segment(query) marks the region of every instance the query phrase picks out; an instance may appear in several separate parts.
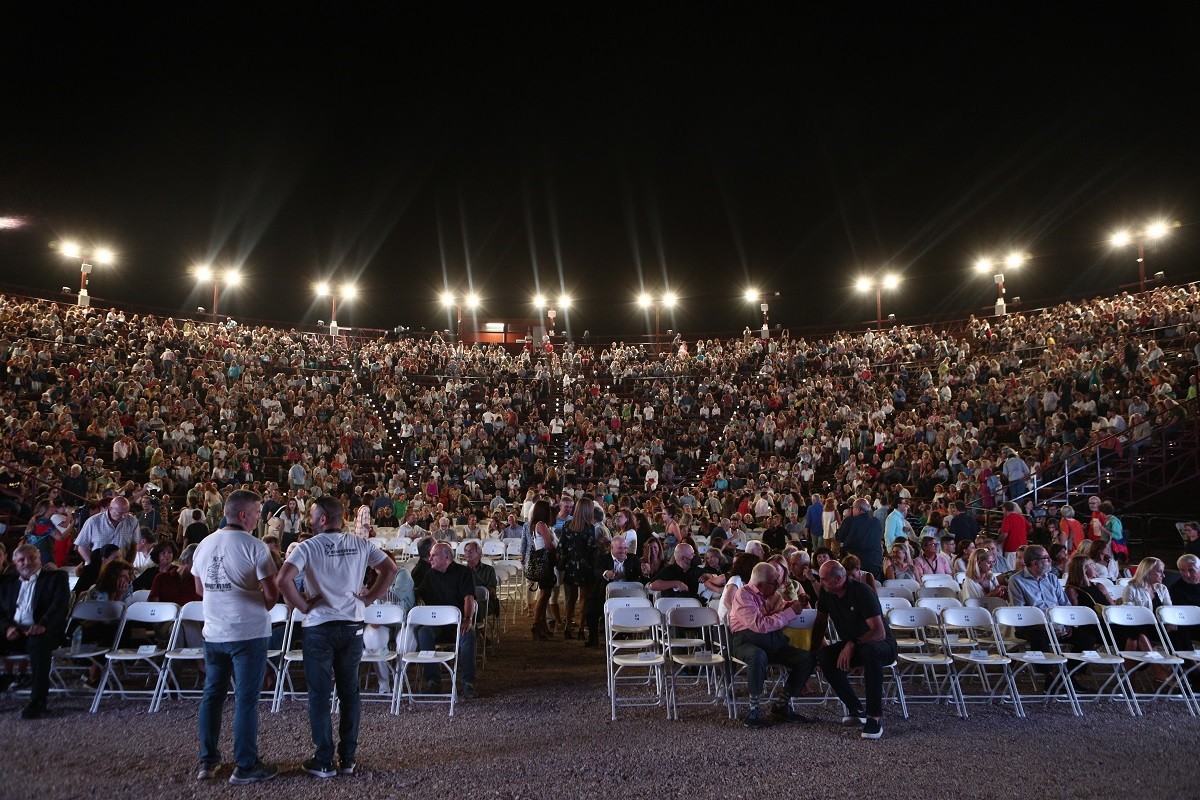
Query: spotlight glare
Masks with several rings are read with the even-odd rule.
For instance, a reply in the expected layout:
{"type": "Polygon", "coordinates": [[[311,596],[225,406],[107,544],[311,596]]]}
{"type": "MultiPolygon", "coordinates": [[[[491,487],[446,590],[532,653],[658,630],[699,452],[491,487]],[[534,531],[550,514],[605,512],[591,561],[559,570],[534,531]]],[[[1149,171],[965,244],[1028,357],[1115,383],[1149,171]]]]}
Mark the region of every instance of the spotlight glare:
{"type": "Polygon", "coordinates": [[[316,285],[316,292],[319,297],[324,297],[329,295],[330,291],[330,287],[328,283],[325,282],[321,282],[316,285]]]}
{"type": "Polygon", "coordinates": [[[536,294],[533,299],[533,303],[535,307],[542,308],[546,307],[546,300],[545,296],[541,294],[536,294]]]}
{"type": "Polygon", "coordinates": [[[643,308],[648,308],[652,303],[652,299],[648,293],[642,293],[638,298],[637,303],[643,308]]]}
{"type": "Polygon", "coordinates": [[[899,277],[893,274],[889,274],[884,276],[882,284],[884,288],[891,290],[897,288],[899,281],[899,277]]]}
{"type": "Polygon", "coordinates": [[[455,305],[455,297],[453,293],[449,292],[443,292],[440,297],[442,305],[449,308],[455,305]]]}
{"type": "Polygon", "coordinates": [[[663,295],[662,301],[663,305],[668,308],[672,308],[676,304],[677,298],[675,294],[671,292],[669,292],[663,295]]]}
{"type": "Polygon", "coordinates": [[[111,264],[114,260],[114,256],[111,250],[107,248],[99,248],[94,255],[94,260],[99,263],[105,265],[111,264]]]}
{"type": "Polygon", "coordinates": [[[986,258],[981,258],[974,265],[977,272],[984,273],[989,271],[993,268],[993,264],[991,260],[986,258]]]}
{"type": "Polygon", "coordinates": [[[346,300],[354,299],[357,294],[357,287],[351,284],[345,284],[342,288],[342,297],[346,300]]]}
{"type": "Polygon", "coordinates": [[[869,279],[864,277],[857,280],[855,285],[857,290],[861,292],[867,292],[874,288],[873,282],[869,279]]]}
{"type": "Polygon", "coordinates": [[[1111,239],[1112,244],[1119,247],[1128,244],[1131,240],[1131,234],[1127,231],[1121,231],[1114,234],[1111,239]]]}
{"type": "Polygon", "coordinates": [[[1007,256],[1005,263],[1007,267],[1012,269],[1019,268],[1023,263],[1025,259],[1023,254],[1014,252],[1007,256]]]}
{"type": "Polygon", "coordinates": [[[66,242],[61,245],[60,252],[65,256],[71,258],[79,258],[82,254],[81,248],[75,242],[66,242]]]}
{"type": "Polygon", "coordinates": [[[757,289],[751,288],[745,291],[745,300],[752,303],[757,301],[759,297],[759,293],[757,289]]]}
{"type": "Polygon", "coordinates": [[[570,296],[566,294],[561,294],[559,300],[559,306],[564,309],[569,308],[572,301],[570,296]]]}
{"type": "Polygon", "coordinates": [[[480,299],[476,293],[469,293],[466,298],[466,304],[469,309],[475,309],[479,307],[480,303],[480,299]]]}
{"type": "Polygon", "coordinates": [[[198,266],[195,271],[196,276],[199,281],[208,281],[212,279],[213,275],[211,267],[206,266],[198,266]]]}
{"type": "Polygon", "coordinates": [[[226,284],[230,286],[237,286],[241,281],[241,274],[236,270],[228,270],[225,274],[224,279],[226,284]]]}
{"type": "Polygon", "coordinates": [[[1146,235],[1152,239],[1158,239],[1167,234],[1167,225],[1162,222],[1155,222],[1146,228],[1146,235]]]}

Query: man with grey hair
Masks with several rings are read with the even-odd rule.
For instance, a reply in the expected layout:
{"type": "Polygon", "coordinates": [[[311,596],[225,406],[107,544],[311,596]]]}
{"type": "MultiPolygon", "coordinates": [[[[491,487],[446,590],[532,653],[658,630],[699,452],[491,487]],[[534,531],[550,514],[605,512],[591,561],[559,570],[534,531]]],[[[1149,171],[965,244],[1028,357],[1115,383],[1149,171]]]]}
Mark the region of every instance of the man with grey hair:
{"type": "Polygon", "coordinates": [[[884,616],[877,594],[865,584],[848,577],[845,568],[837,561],[831,560],[821,565],[819,576],[822,590],[817,601],[817,616],[813,628],[812,646],[823,673],[845,707],[846,713],[843,723],[862,723],[862,738],[877,739],[882,736],[883,669],[896,660],[897,644],[884,616]],[[848,679],[848,672],[855,667],[862,667],[866,702],[865,711],[848,679]],[[832,621],[840,641],[821,648],[828,621],[832,621]]]}
{"type": "Polygon", "coordinates": [[[810,722],[791,708],[791,699],[799,696],[815,665],[811,653],[792,646],[782,631],[808,604],[807,595],[802,594],[796,601],[788,602],[778,592],[781,577],[779,568],[774,564],[761,561],[753,568],[749,583],[735,593],[727,623],[731,632],[730,645],[733,656],[746,664],[748,689],[750,704],[745,720],[746,727],[759,728],[766,724],[761,715],[760,704],[768,663],[780,664],[788,670],[786,698],[772,710],[775,715],[792,722],[810,722]]]}
{"type": "MultiPolygon", "coordinates": [[[[1200,558],[1188,552],[1178,558],[1177,563],[1180,579],[1168,588],[1172,603],[1176,605],[1185,605],[1200,606],[1200,558]]],[[[1194,646],[1192,642],[1200,639],[1200,626],[1181,627],[1168,633],[1176,649],[1191,650],[1194,646]]],[[[1200,683],[1200,670],[1195,670],[1191,675],[1194,687],[1200,683]]]]}
{"type": "Polygon", "coordinates": [[[860,559],[862,569],[871,573],[879,580],[883,580],[883,530],[880,521],[873,515],[870,501],[863,496],[855,500],[848,515],[837,531],[836,538],[841,545],[843,554],[854,554],[860,559]]]}

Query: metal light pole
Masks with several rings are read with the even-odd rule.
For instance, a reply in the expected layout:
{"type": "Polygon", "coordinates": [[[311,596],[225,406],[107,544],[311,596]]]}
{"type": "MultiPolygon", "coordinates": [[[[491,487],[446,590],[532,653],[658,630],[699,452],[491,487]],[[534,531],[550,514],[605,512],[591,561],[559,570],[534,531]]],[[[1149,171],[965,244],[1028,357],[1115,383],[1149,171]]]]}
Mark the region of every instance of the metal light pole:
{"type": "Polygon", "coordinates": [[[882,291],[885,287],[890,290],[894,289],[898,286],[899,278],[893,274],[887,274],[876,278],[860,278],[856,283],[857,290],[864,293],[869,292],[874,289],[876,301],[877,330],[882,330],[882,291]]]}
{"type": "MultiPolygon", "coordinates": [[[[331,311],[329,329],[330,336],[337,336],[339,331],[337,320],[337,308],[338,292],[333,289],[328,283],[319,283],[316,290],[318,297],[329,296],[331,301],[331,311]]],[[[355,286],[347,283],[342,286],[341,291],[341,295],[344,300],[349,301],[355,297],[357,290],[355,286]]]]}
{"type": "Polygon", "coordinates": [[[90,307],[90,297],[88,293],[88,280],[94,266],[88,260],[90,259],[101,265],[109,265],[113,263],[114,257],[112,251],[106,248],[98,248],[90,252],[86,252],[76,244],[68,242],[61,245],[59,249],[63,256],[80,262],[80,271],[81,275],[80,288],[77,298],[77,305],[81,307],[90,307]]]}
{"type": "Polygon", "coordinates": [[[1155,241],[1166,236],[1170,228],[1181,228],[1181,222],[1175,221],[1171,223],[1163,222],[1156,222],[1149,224],[1142,228],[1130,231],[1121,231],[1111,236],[1111,242],[1114,246],[1121,247],[1135,240],[1138,248],[1138,256],[1139,292],[1145,292],[1147,282],[1146,273],[1145,244],[1146,240],[1155,241]]]}
{"type": "Polygon", "coordinates": [[[209,266],[205,265],[195,268],[197,280],[202,282],[211,280],[213,289],[212,312],[212,319],[215,324],[219,318],[219,311],[218,307],[220,294],[220,287],[222,282],[230,286],[234,286],[241,282],[240,272],[236,269],[216,270],[209,266]]]}
{"type": "Polygon", "coordinates": [[[995,316],[1004,316],[1007,312],[1005,298],[1005,269],[1011,270],[1019,268],[1030,256],[1026,254],[1012,252],[1001,262],[994,262],[987,258],[982,258],[976,262],[975,269],[981,273],[993,272],[993,279],[997,286],[998,296],[995,305],[995,316]]]}

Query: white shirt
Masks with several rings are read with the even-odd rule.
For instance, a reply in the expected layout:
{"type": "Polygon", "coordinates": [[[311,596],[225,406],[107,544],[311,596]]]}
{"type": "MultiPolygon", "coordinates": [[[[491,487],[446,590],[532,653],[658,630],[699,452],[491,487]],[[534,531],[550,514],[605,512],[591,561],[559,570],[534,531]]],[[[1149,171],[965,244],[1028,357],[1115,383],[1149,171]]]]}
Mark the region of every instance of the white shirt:
{"type": "Polygon", "coordinates": [[[363,603],[353,595],[362,591],[367,566],[378,566],[389,557],[382,551],[360,537],[338,531],[322,533],[299,544],[285,560],[304,574],[305,586],[310,595],[320,595],[323,599],[312,608],[304,621],[304,628],[335,621],[360,622],[364,620],[363,603]]]}
{"type": "Polygon", "coordinates": [[[35,624],[33,609],[35,591],[37,580],[40,574],[40,570],[28,580],[20,579],[20,584],[14,618],[15,623],[20,627],[27,628],[35,624]]]}
{"type": "Polygon", "coordinates": [[[203,583],[204,639],[211,642],[227,642],[266,638],[271,634],[270,618],[261,593],[261,582],[273,576],[277,571],[266,544],[241,529],[219,529],[203,539],[194,554],[193,572],[203,583]]]}

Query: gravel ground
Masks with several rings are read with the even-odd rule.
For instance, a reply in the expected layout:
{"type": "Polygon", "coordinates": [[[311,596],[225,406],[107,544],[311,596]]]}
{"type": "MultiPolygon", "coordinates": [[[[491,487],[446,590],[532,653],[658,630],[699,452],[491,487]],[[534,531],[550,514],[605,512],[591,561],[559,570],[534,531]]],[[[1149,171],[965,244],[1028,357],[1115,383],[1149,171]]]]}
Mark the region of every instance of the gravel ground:
{"type": "MultiPolygon", "coordinates": [[[[684,708],[682,721],[668,722],[662,708],[620,709],[618,722],[610,722],[602,654],[572,641],[531,641],[527,618],[519,617],[478,679],[480,699],[462,704],[453,720],[440,705],[390,715],[383,703],[364,706],[356,776],[319,780],[300,771],[312,750],[303,700],[261,716],[260,753],[280,766],[281,775],[271,782],[243,787],[227,785],[228,763],[216,781],[196,782],[196,700],[168,701],[160,713],[147,714],[145,702],[107,700],[97,715],[87,714],[88,698],[52,698],[53,718],[37,721],[19,720],[22,698],[0,700],[0,723],[15,743],[0,775],[1,798],[309,798],[403,797],[408,798],[678,797],[690,799],[754,797],[937,797],[937,792],[953,792],[956,799],[1041,796],[1087,798],[1126,794],[1176,798],[1192,792],[1191,763],[1200,740],[1200,724],[1178,703],[1150,705],[1145,718],[1135,719],[1116,706],[1088,706],[1080,719],[1062,707],[1031,706],[1025,721],[1000,707],[972,706],[970,719],[960,721],[947,706],[917,705],[907,721],[889,706],[883,740],[860,740],[857,728],[841,727],[838,704],[806,710],[818,723],[749,730],[727,719],[719,708],[684,708]]],[[[226,713],[223,750],[229,756],[230,705],[226,713]]]]}

